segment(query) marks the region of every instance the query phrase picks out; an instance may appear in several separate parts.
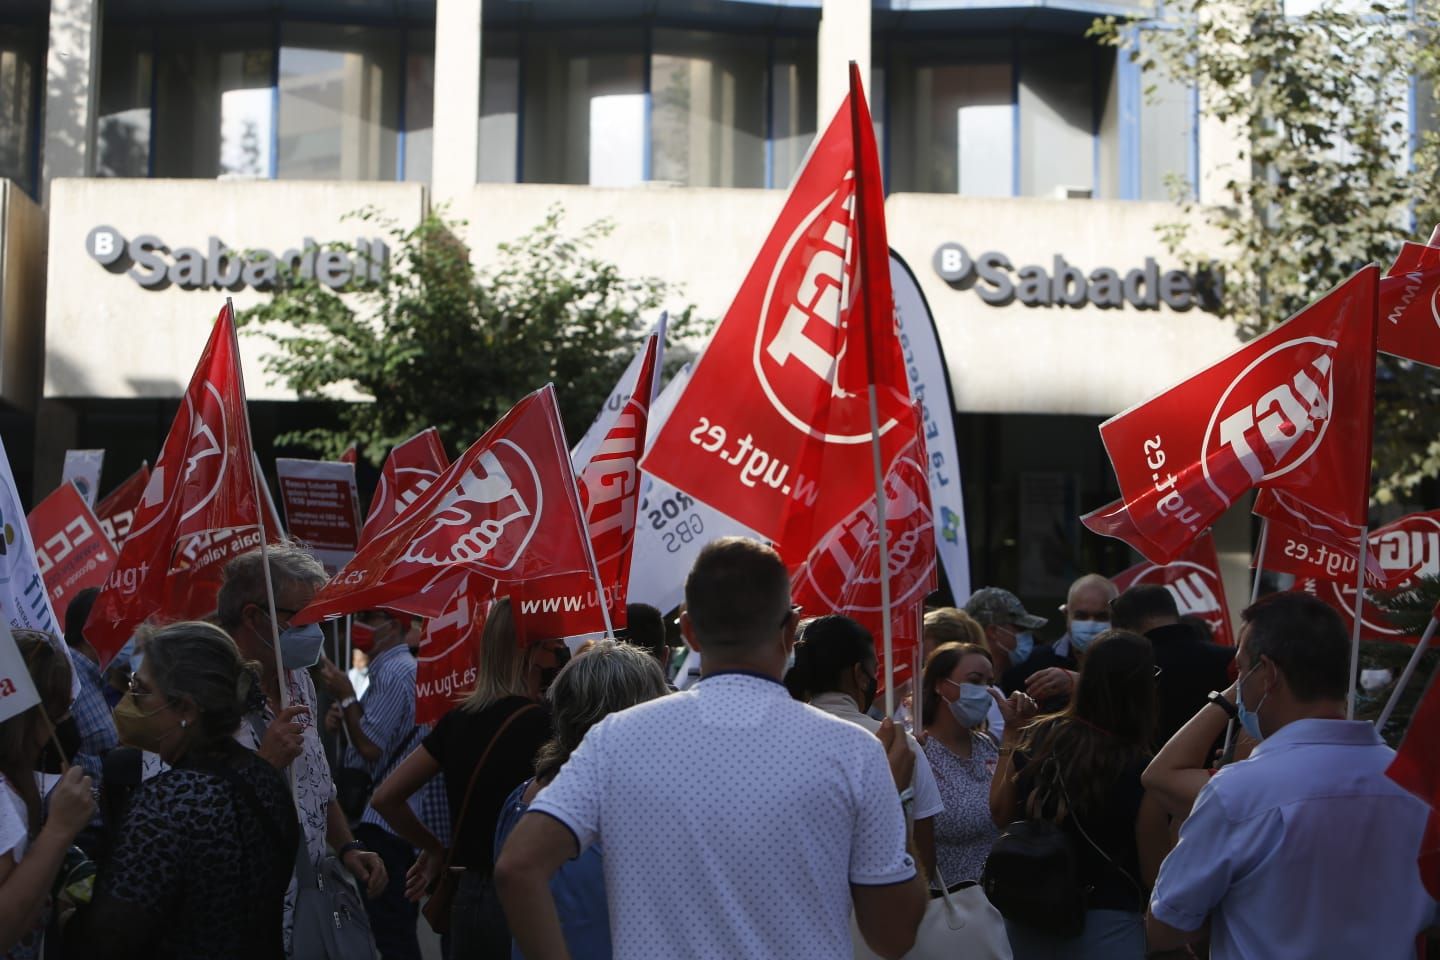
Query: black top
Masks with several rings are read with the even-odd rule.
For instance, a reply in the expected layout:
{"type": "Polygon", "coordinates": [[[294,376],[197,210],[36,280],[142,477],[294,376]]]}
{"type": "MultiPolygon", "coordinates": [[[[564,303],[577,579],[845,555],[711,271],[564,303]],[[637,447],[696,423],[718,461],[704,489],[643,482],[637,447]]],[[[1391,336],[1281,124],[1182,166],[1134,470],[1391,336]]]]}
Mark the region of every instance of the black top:
{"type": "Polygon", "coordinates": [[[179,765],[142,784],[136,791],[121,828],[115,833],[111,858],[100,867],[93,901],[65,930],[67,956],[91,958],[133,957],[209,960],[283,960],[283,906],[299,843],[299,824],[285,777],[267,762],[228,739],[204,756],[184,758],[179,765]]]}
{"type": "Polygon", "coordinates": [[[1181,622],[1152,629],[1145,635],[1151,640],[1156,664],[1161,669],[1157,689],[1159,711],[1154,745],[1157,749],[1163,745],[1206,704],[1209,691],[1224,691],[1232,681],[1231,666],[1235,653],[1234,648],[1220,646],[1210,642],[1192,625],[1181,622]]]}
{"type": "MultiPolygon", "coordinates": [[[[1107,909],[1144,912],[1146,899],[1138,886],[1141,882],[1138,847],[1135,832],[1143,790],[1140,778],[1147,762],[1141,758],[1132,764],[1110,785],[1101,812],[1088,811],[1068,816],[1059,826],[1070,837],[1077,855],[1080,882],[1092,889],[1086,900],[1088,909],[1107,909]]],[[[1030,777],[1018,777],[1017,796],[1020,814],[1024,818],[1035,780],[1030,777]]],[[[1011,760],[1017,773],[1026,766],[1027,756],[1017,750],[1011,760]]],[[[1080,785],[1067,779],[1065,787],[1072,800],[1080,790],[1080,785]]],[[[1057,810],[1048,808],[1042,812],[1052,819],[1057,810]]]]}
{"type": "MultiPolygon", "coordinates": [[[[1000,678],[1001,689],[1007,696],[1018,690],[1024,691],[1026,682],[1031,675],[1045,668],[1056,667],[1073,671],[1077,669],[1076,661],[1069,657],[1057,654],[1051,645],[1037,643],[1031,654],[1025,661],[1006,670],[1000,678]]],[[[1041,712],[1058,712],[1068,705],[1069,693],[1046,699],[1039,704],[1041,712]]]]}
{"type": "Polygon", "coordinates": [[[444,716],[421,744],[442,766],[452,820],[452,835],[460,834],[453,864],[489,873],[493,866],[493,842],[496,825],[506,798],[520,784],[534,775],[534,761],[539,748],[552,737],[549,710],[543,704],[514,720],[491,751],[486,770],[479,775],[462,830],[458,823],[465,795],[476,765],[502,723],[517,709],[535,702],[515,695],[498,701],[476,713],[457,707],[444,716]]]}

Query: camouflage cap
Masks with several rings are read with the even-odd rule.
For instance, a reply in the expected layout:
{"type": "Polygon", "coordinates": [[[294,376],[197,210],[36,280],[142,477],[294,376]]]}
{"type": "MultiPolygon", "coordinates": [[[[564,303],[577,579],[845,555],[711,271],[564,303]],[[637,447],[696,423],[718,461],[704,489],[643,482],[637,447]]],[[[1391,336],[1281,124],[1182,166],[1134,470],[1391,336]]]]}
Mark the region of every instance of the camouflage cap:
{"type": "Polygon", "coordinates": [[[983,625],[1017,625],[1027,629],[1039,629],[1047,623],[1047,619],[1030,614],[1016,595],[1002,588],[986,587],[975,592],[965,604],[964,610],[983,625]]]}

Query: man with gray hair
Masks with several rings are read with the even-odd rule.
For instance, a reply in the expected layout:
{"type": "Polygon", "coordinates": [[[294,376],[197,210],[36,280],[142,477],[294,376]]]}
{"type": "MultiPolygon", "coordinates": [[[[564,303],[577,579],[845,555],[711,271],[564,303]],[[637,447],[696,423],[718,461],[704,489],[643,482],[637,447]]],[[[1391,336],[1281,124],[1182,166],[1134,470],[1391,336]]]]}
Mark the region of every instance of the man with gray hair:
{"type": "MultiPolygon", "coordinates": [[[[258,549],[234,558],[225,566],[217,602],[219,625],[231,635],[244,658],[259,662],[266,703],[246,716],[235,737],[281,771],[292,770],[296,804],[304,840],[312,863],[319,864],[329,843],[369,897],[383,890],[388,880],[381,858],[356,841],[338,804],[325,750],[316,727],[317,692],[307,670],[318,662],[324,638],[320,625],[290,626],[291,619],[310,602],[328,577],[315,557],[294,544],[284,543],[267,547],[275,610],[275,624],[271,620],[262,553],[258,549]],[[284,676],[278,672],[273,637],[277,631],[284,676]],[[289,706],[280,710],[282,678],[288,695],[289,706]]],[[[285,942],[289,951],[295,893],[294,881],[286,897],[285,942]]]]}
{"type": "Polygon", "coordinates": [[[867,944],[883,957],[900,957],[910,949],[929,897],[906,846],[905,823],[897,782],[908,786],[914,761],[902,732],[887,719],[879,736],[792,699],[780,681],[794,640],[799,611],[791,605],[788,573],[776,551],[753,540],[731,536],[703,548],[687,580],[681,626],[688,645],[703,653],[702,680],[693,688],[610,715],[590,730],[551,784],[540,792],[505,844],[496,867],[496,884],[518,947],[529,960],[549,960],[567,955],[548,881],[559,867],[593,845],[602,844],[615,958],[785,957],[789,960],[847,960],[852,957],[851,912],[867,944]],[[672,909],[677,890],[704,908],[677,922],[672,909]]]}

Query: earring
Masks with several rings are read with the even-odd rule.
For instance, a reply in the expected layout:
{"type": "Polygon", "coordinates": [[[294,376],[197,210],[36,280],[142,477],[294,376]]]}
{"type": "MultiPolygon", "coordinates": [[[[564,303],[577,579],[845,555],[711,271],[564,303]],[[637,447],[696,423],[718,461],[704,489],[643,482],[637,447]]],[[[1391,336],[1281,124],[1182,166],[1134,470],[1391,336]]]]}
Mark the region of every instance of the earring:
{"type": "Polygon", "coordinates": [[[183,718],[180,722],[180,727],[183,729],[188,728],[188,720],[183,718]]]}

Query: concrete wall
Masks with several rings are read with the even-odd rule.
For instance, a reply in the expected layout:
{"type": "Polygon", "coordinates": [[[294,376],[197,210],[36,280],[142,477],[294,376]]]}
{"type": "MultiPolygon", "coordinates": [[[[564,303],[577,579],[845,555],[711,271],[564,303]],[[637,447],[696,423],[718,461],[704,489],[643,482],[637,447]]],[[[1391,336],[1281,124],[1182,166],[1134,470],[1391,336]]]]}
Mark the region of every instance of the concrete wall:
{"type": "Polygon", "coordinates": [[[45,314],[45,223],[43,211],[12,181],[0,179],[0,399],[26,412],[34,409],[39,393],[45,314]]]}
{"type": "MultiPolygon", "coordinates": [[[[128,240],[150,233],[173,248],[193,247],[204,253],[212,235],[234,250],[300,248],[308,237],[321,243],[384,236],[382,227],[344,217],[367,206],[407,228],[416,224],[424,211],[425,193],[420,184],[347,182],[61,179],[52,185],[44,392],[46,397],[177,397],[182,392],[226,295],[233,297],[237,310],[256,304],[266,295],[249,287],[233,291],[216,287],[147,289],[119,269],[124,261],[106,268],[87,251],[86,240],[93,228],[106,226],[128,240]]],[[[260,365],[269,342],[243,333],[239,340],[251,399],[287,399],[294,395],[269,383],[260,365]]]]}

